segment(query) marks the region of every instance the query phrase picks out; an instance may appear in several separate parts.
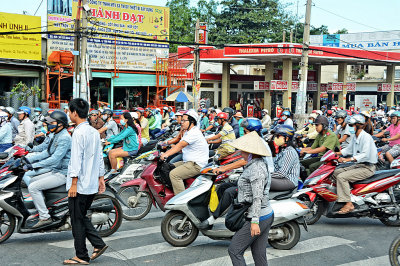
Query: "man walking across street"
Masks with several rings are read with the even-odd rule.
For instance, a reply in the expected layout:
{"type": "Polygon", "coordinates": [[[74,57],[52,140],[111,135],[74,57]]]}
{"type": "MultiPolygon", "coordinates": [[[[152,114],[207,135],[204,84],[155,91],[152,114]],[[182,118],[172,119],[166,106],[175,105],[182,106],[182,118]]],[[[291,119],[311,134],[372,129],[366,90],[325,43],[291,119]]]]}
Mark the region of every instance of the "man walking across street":
{"type": "Polygon", "coordinates": [[[108,247],[97,233],[90,220],[86,215],[88,210],[91,205],[96,193],[103,193],[105,190],[104,173],[104,164],[102,156],[102,150],[99,132],[88,124],[87,119],[89,109],[89,105],[84,99],[76,98],[69,103],[70,115],[71,121],[77,125],[72,136],[71,154],[71,158],[68,169],[67,183],[66,187],[68,191],[68,202],[75,248],[76,256],[68,260],[63,261],[65,265],[82,264],[89,264],[89,261],[95,259],[104,253],[108,247]],[[94,248],[91,258],[88,255],[88,251],[86,247],[86,237],[94,248]]]}

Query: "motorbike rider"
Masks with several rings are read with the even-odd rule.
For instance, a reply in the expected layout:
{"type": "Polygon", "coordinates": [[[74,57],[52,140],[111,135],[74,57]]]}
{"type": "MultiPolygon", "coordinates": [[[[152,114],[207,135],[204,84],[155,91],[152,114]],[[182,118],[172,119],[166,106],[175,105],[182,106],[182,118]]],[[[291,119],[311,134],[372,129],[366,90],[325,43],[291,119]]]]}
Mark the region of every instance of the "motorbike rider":
{"type": "Polygon", "coordinates": [[[144,117],[144,113],[145,111],[143,108],[139,107],[137,109],[136,107],[136,112],[138,115],[138,119],[140,122],[142,138],[142,144],[143,146],[147,145],[150,140],[149,129],[149,121],[144,117]]]}
{"type": "Polygon", "coordinates": [[[350,158],[339,158],[338,162],[342,163],[353,162],[353,164],[348,165],[346,164],[340,167],[337,167],[332,176],[336,180],[337,186],[338,202],[345,203],[345,205],[337,212],[340,214],[345,214],[354,210],[354,206],[351,200],[350,185],[349,183],[363,180],[372,176],[375,172],[377,160],[377,149],[371,135],[370,135],[363,130],[365,123],[365,119],[361,114],[356,114],[349,119],[348,126],[354,128],[355,136],[347,147],[336,153],[337,155],[341,155],[350,158]]]}
{"type": "Polygon", "coordinates": [[[382,138],[382,141],[386,142],[388,141],[389,143],[381,148],[382,154],[385,154],[387,160],[391,163],[394,159],[395,158],[400,155],[400,111],[395,111],[397,112],[393,112],[390,116],[391,120],[391,125],[384,131],[382,131],[374,136],[379,138],[383,136],[384,136],[385,132],[389,132],[390,136],[389,138],[382,138]]]}
{"type": "Polygon", "coordinates": [[[161,125],[162,119],[159,108],[156,108],[152,113],[152,115],[148,114],[150,115],[149,126],[149,132],[152,138],[155,139],[156,139],[156,134],[160,132],[161,130],[161,125]]]}
{"type": "Polygon", "coordinates": [[[315,113],[311,113],[309,116],[308,121],[306,125],[303,129],[296,131],[295,134],[301,135],[310,139],[314,141],[318,134],[317,130],[316,132],[316,127],[314,123],[318,115],[315,113]]]}
{"type": "Polygon", "coordinates": [[[173,188],[174,194],[176,195],[185,190],[185,188],[183,180],[193,177],[200,174],[202,168],[206,166],[208,162],[208,145],[200,129],[196,126],[199,118],[197,112],[193,110],[188,110],[183,116],[181,125],[183,130],[186,130],[178,144],[174,146],[169,150],[161,155],[161,160],[165,160],[170,156],[181,151],[183,156],[183,161],[174,164],[175,168],[171,171],[169,175],[173,188]]]}
{"type": "MultiPolygon", "coordinates": [[[[101,114],[99,110],[91,110],[89,114],[89,124],[96,129],[99,130],[103,127],[105,123],[104,122],[100,117],[101,114]]],[[[104,130],[100,135],[101,139],[107,138],[104,130]]]]}
{"type": "Polygon", "coordinates": [[[341,146],[340,145],[337,135],[332,132],[328,127],[329,125],[328,119],[324,115],[320,115],[315,119],[316,130],[318,134],[312,146],[310,147],[302,148],[299,155],[308,154],[318,154],[318,156],[307,159],[302,159],[301,163],[307,170],[307,175],[309,175],[317,169],[323,162],[320,161],[320,158],[329,150],[333,151],[341,146]]]}
{"type": "Polygon", "coordinates": [[[333,112],[332,110],[328,110],[326,113],[326,115],[328,119],[329,125],[329,129],[333,131],[334,133],[336,130],[336,126],[337,128],[335,120],[333,117],[333,112]]]}
{"type": "Polygon", "coordinates": [[[206,132],[205,131],[209,126],[209,119],[207,115],[208,114],[208,110],[206,108],[202,108],[204,109],[201,109],[200,127],[200,129],[202,132],[206,132]]]}
{"type": "MultiPolygon", "coordinates": [[[[205,220],[199,225],[199,229],[205,229],[209,228],[214,224],[216,219],[222,215],[225,211],[232,203],[233,199],[237,197],[237,182],[227,182],[219,186],[217,190],[217,194],[219,199],[219,203],[216,209],[209,218],[205,220]]],[[[254,131],[259,135],[262,142],[270,155],[272,154],[271,150],[269,146],[261,136],[261,132],[263,128],[260,120],[256,118],[245,118],[240,126],[244,128],[244,135],[248,134],[254,131]]],[[[212,170],[216,174],[225,172],[242,167],[243,167],[248,163],[243,158],[232,163],[224,165],[212,170]]],[[[266,165],[267,165],[268,173],[274,172],[274,162],[271,156],[265,156],[263,158],[266,165]]]]}
{"type": "Polygon", "coordinates": [[[170,115],[168,109],[170,108],[166,107],[163,107],[162,123],[163,124],[167,122],[170,118],[170,115]]]}
{"type": "Polygon", "coordinates": [[[339,143],[341,144],[341,148],[343,148],[347,147],[351,140],[352,136],[351,132],[350,131],[350,127],[347,125],[346,120],[347,116],[348,118],[348,114],[347,112],[343,110],[339,110],[336,114],[336,121],[338,122],[338,126],[336,131],[335,134],[337,135],[339,139],[339,143]]]}
{"type": "Polygon", "coordinates": [[[104,132],[106,133],[106,137],[109,138],[115,135],[118,135],[119,131],[117,123],[113,120],[113,111],[109,109],[107,109],[103,111],[102,115],[102,119],[105,123],[103,127],[97,131],[101,134],[104,132]]]}
{"type": "Polygon", "coordinates": [[[282,113],[281,120],[282,121],[284,125],[288,125],[289,126],[294,127],[293,122],[293,120],[291,118],[291,112],[288,110],[286,110],[282,113]]]}
{"type": "Polygon", "coordinates": [[[66,183],[66,175],[68,170],[68,166],[71,155],[71,137],[67,130],[68,126],[68,122],[67,115],[61,111],[54,111],[50,116],[45,118],[45,122],[49,130],[55,134],[48,146],[47,149],[37,154],[35,154],[29,157],[30,165],[24,165],[24,171],[35,169],[45,168],[50,169],[50,171],[33,177],[30,181],[28,188],[29,192],[31,195],[35,206],[39,213],[39,222],[31,228],[38,228],[46,225],[52,223],[45,201],[42,191],[60,186],[66,183]]]}
{"type": "Polygon", "coordinates": [[[32,121],[35,126],[35,133],[38,134],[41,130],[42,124],[44,120],[44,117],[42,113],[42,109],[40,107],[36,107],[35,109],[34,107],[34,116],[32,120],[32,121]]]}
{"type": "Polygon", "coordinates": [[[234,116],[234,119],[236,119],[239,125],[239,135],[240,137],[244,135],[244,131],[243,127],[240,126],[244,118],[241,112],[242,111],[237,111],[234,116]]]}
{"type": "Polygon", "coordinates": [[[263,109],[262,112],[262,124],[263,128],[267,128],[267,129],[271,126],[272,120],[271,122],[271,117],[269,116],[268,111],[267,109],[263,109]]]}
{"type": "MultiPolygon", "coordinates": [[[[224,112],[220,112],[217,116],[216,118],[216,122],[220,125],[221,129],[217,134],[208,138],[207,141],[208,144],[217,144],[221,143],[221,144],[215,151],[215,153],[219,155],[221,159],[235,152],[235,149],[230,145],[229,144],[230,142],[236,139],[236,137],[234,131],[232,127],[228,122],[229,118],[228,114],[224,112]]],[[[212,153],[209,155],[213,155],[212,153]]]]}
{"type": "Polygon", "coordinates": [[[12,126],[10,122],[8,120],[8,114],[2,111],[0,111],[0,152],[3,152],[8,149],[12,147],[12,126]]]}
{"type": "Polygon", "coordinates": [[[221,111],[227,113],[229,117],[228,118],[228,122],[231,126],[232,127],[236,138],[239,138],[240,136],[240,132],[239,125],[236,119],[233,118],[234,112],[234,110],[233,109],[229,107],[226,107],[221,111]]]}
{"type": "Polygon", "coordinates": [[[366,123],[365,121],[365,126],[364,131],[371,135],[372,136],[374,131],[374,127],[371,119],[371,115],[367,112],[369,111],[362,111],[360,114],[364,116],[366,123]]]}
{"type": "Polygon", "coordinates": [[[35,133],[35,127],[31,120],[30,121],[29,115],[31,114],[31,110],[29,107],[23,106],[18,109],[17,113],[18,115],[18,119],[21,121],[19,126],[18,127],[18,133],[14,139],[14,145],[19,145],[17,146],[24,147],[28,145],[26,144],[33,142],[34,137],[35,133]]]}
{"type": "Polygon", "coordinates": [[[10,107],[5,107],[5,108],[1,110],[5,112],[8,114],[8,119],[10,122],[12,126],[12,138],[14,139],[15,137],[18,133],[18,127],[20,123],[18,119],[14,116],[15,112],[14,108],[10,107]]]}

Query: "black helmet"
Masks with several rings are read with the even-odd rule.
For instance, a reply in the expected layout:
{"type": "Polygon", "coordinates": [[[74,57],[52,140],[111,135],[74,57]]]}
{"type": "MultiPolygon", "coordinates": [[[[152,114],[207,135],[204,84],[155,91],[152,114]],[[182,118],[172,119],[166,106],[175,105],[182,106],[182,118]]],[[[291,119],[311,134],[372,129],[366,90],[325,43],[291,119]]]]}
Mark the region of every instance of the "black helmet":
{"type": "Polygon", "coordinates": [[[50,119],[51,118],[58,122],[59,123],[63,124],[64,127],[67,127],[68,125],[68,118],[66,113],[58,110],[54,110],[50,115],[50,119]]]}
{"type": "Polygon", "coordinates": [[[223,112],[228,113],[229,117],[229,120],[234,114],[234,110],[233,109],[229,107],[225,107],[222,111],[223,112]]]}
{"type": "Polygon", "coordinates": [[[112,116],[113,115],[113,111],[109,109],[107,109],[103,111],[102,114],[102,115],[106,115],[104,114],[112,116]]]}
{"type": "Polygon", "coordinates": [[[279,125],[274,128],[274,135],[280,135],[285,137],[289,137],[287,138],[292,139],[295,133],[295,132],[294,128],[288,125],[279,125]]]}
{"type": "Polygon", "coordinates": [[[316,124],[320,124],[324,126],[324,127],[328,127],[329,126],[329,122],[327,118],[328,117],[322,116],[324,115],[319,115],[316,119],[314,123],[314,124],[318,125],[316,124]]]}

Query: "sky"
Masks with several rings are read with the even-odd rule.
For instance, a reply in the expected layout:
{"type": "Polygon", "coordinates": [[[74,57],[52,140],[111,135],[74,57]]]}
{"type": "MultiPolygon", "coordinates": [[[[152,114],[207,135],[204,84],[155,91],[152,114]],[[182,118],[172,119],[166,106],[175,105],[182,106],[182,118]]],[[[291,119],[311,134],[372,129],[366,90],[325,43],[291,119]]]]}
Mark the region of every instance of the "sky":
{"type": "MultiPolygon", "coordinates": [[[[382,0],[378,1],[374,0],[313,0],[314,5],[311,12],[311,24],[315,26],[326,25],[331,33],[339,29],[346,28],[350,33],[379,31],[392,30],[399,30],[398,12],[400,9],[400,0],[382,0]]],[[[14,13],[21,14],[25,11],[30,15],[33,15],[38,8],[37,15],[42,17],[42,26],[46,25],[46,12],[47,0],[2,0],[0,12],[14,13]]],[[[300,21],[304,23],[305,7],[306,0],[281,0],[281,2],[288,5],[287,10],[293,13],[295,17],[297,13],[300,21]]],[[[165,6],[167,0],[151,0],[139,1],[125,0],[128,2],[151,5],[165,6]]],[[[198,1],[191,0],[193,5],[198,1]]]]}

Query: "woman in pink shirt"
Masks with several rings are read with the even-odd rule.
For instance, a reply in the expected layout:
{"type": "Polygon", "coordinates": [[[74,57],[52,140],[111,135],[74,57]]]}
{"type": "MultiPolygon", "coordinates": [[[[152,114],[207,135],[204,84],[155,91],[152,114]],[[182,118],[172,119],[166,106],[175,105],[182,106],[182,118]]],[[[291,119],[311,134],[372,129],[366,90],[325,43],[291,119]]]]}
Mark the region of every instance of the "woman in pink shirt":
{"type": "Polygon", "coordinates": [[[379,133],[374,136],[378,137],[382,137],[383,136],[385,132],[389,132],[390,136],[389,138],[384,138],[381,140],[385,142],[387,141],[390,143],[386,145],[381,148],[382,150],[382,154],[385,154],[387,160],[391,163],[394,159],[400,155],[400,111],[395,111],[397,112],[393,112],[390,116],[390,120],[391,124],[386,130],[379,133]]]}

